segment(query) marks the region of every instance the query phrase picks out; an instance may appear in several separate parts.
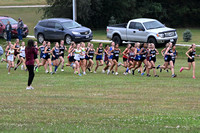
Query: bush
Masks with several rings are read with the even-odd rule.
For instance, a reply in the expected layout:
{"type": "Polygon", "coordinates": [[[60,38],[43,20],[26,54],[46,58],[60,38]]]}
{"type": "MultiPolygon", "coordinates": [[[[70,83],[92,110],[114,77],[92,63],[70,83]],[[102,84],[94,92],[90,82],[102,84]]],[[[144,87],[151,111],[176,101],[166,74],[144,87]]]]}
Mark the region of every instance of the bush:
{"type": "Polygon", "coordinates": [[[187,29],[187,30],[184,31],[183,36],[183,40],[186,42],[190,41],[191,39],[192,41],[192,35],[191,31],[187,29]]]}
{"type": "Polygon", "coordinates": [[[115,17],[113,16],[112,16],[109,21],[109,25],[115,25],[116,23],[115,17]]]}

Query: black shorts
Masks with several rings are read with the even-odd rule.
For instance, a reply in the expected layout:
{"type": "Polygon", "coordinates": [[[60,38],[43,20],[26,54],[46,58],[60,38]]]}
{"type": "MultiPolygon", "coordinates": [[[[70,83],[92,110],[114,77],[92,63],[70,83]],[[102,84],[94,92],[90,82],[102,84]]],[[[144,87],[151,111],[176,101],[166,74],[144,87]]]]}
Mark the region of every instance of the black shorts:
{"type": "Polygon", "coordinates": [[[39,56],[35,54],[34,57],[34,59],[37,59],[38,57],[39,56]]]}
{"type": "Polygon", "coordinates": [[[172,60],[171,56],[165,56],[164,60],[166,61],[164,62],[168,62],[172,61],[172,60]]]}
{"type": "Polygon", "coordinates": [[[61,56],[64,58],[64,54],[60,54],[62,55],[58,55],[61,56]]]}
{"type": "Polygon", "coordinates": [[[25,58],[25,57],[20,56],[20,58],[26,59],[25,58]]]}
{"type": "Polygon", "coordinates": [[[193,57],[193,59],[188,58],[188,62],[192,63],[193,62],[195,61],[193,57]]]}
{"type": "Polygon", "coordinates": [[[149,59],[149,63],[151,61],[156,62],[156,58],[154,57],[150,57],[149,59]]]}
{"type": "Polygon", "coordinates": [[[69,58],[69,62],[74,62],[75,61],[74,56],[70,56],[69,58]]]}
{"type": "Polygon", "coordinates": [[[91,59],[86,55],[85,58],[87,60],[91,59]]]}
{"type": "Polygon", "coordinates": [[[147,57],[141,57],[141,60],[139,61],[143,62],[146,58],[147,57]]]}
{"type": "Polygon", "coordinates": [[[118,63],[119,57],[116,57],[114,55],[112,60],[116,60],[118,63]]]}
{"type": "Polygon", "coordinates": [[[88,60],[90,59],[93,60],[93,57],[89,57],[88,60]]]}
{"type": "Polygon", "coordinates": [[[53,55],[51,60],[53,61],[58,59],[59,57],[60,56],[55,56],[54,58],[53,55]]]}
{"type": "Polygon", "coordinates": [[[46,55],[48,56],[43,56],[43,59],[47,60],[50,59],[50,55],[46,55]]]}
{"type": "Polygon", "coordinates": [[[81,61],[86,59],[84,58],[80,58],[81,61]]]}
{"type": "Polygon", "coordinates": [[[16,52],[15,51],[14,56],[16,56],[20,53],[16,52]]]}
{"type": "Polygon", "coordinates": [[[173,65],[175,65],[175,60],[171,60],[173,61],[173,65]]]}
{"type": "Polygon", "coordinates": [[[126,62],[128,59],[129,58],[123,58],[123,62],[126,62]]]}

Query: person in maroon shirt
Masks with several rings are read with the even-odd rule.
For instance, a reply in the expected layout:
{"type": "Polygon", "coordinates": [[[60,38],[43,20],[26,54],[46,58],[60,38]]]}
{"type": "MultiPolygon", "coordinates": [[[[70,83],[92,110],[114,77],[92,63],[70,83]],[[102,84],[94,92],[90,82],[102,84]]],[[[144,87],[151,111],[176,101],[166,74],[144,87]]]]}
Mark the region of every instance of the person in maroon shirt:
{"type": "Polygon", "coordinates": [[[32,40],[28,40],[28,45],[25,50],[26,58],[26,65],[29,72],[28,85],[26,89],[28,90],[33,89],[34,89],[31,85],[34,78],[34,57],[37,53],[37,51],[34,47],[34,41],[32,40]]]}

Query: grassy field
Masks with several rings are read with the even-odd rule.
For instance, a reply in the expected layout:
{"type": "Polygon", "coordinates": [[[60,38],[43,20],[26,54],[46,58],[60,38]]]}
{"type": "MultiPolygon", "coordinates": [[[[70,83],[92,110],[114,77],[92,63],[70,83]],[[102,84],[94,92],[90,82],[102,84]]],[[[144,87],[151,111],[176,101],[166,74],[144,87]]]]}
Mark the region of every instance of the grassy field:
{"type": "MultiPolygon", "coordinates": [[[[33,85],[35,89],[29,91],[25,90],[27,83],[27,72],[19,70],[15,71],[11,70],[11,75],[8,75],[5,62],[0,64],[0,123],[0,132],[15,132],[17,133],[30,132],[93,132],[97,133],[104,132],[163,132],[199,132],[200,128],[200,103],[199,99],[200,93],[199,89],[200,69],[200,61],[196,58],[196,80],[192,80],[192,71],[184,71],[181,73],[178,72],[181,66],[187,66],[185,52],[188,47],[176,47],[179,52],[179,57],[176,61],[175,71],[178,77],[173,80],[170,76],[171,74],[166,72],[158,73],[161,77],[157,78],[152,77],[148,78],[145,76],[143,77],[136,73],[135,77],[131,75],[123,76],[124,68],[120,67],[118,76],[102,74],[101,71],[102,67],[100,67],[97,74],[89,73],[85,76],[80,77],[74,74],[71,68],[65,68],[65,72],[60,72],[60,67],[56,75],[45,74],[43,68],[39,69],[39,73],[36,73],[33,85]]],[[[163,60],[159,54],[157,64],[163,64],[163,60]]],[[[199,54],[200,48],[197,48],[197,54],[199,54]]]]}
{"type": "Polygon", "coordinates": [[[46,4],[46,0],[1,0],[0,2],[0,6],[9,6],[24,5],[45,5],[46,4]]]}

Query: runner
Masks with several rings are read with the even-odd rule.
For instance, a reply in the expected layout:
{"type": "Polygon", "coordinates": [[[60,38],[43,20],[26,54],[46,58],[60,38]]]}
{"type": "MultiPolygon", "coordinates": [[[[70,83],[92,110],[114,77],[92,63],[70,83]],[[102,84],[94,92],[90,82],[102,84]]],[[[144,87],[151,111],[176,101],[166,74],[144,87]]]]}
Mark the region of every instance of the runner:
{"type": "Polygon", "coordinates": [[[65,45],[64,44],[64,40],[61,40],[60,42],[60,46],[59,47],[60,53],[59,57],[60,61],[58,65],[58,67],[61,63],[61,71],[64,72],[64,60],[65,62],[64,57],[64,52],[66,51],[67,53],[67,49],[65,45]]]}
{"type": "Polygon", "coordinates": [[[14,69],[15,70],[17,70],[18,66],[22,64],[21,70],[23,70],[23,67],[26,71],[25,57],[25,42],[22,42],[21,47],[16,51],[19,53],[20,61],[16,66],[14,69]]]}
{"type": "Polygon", "coordinates": [[[103,66],[103,57],[102,59],[103,51],[103,44],[101,43],[99,43],[99,47],[97,48],[95,53],[96,55],[96,65],[94,73],[96,73],[97,70],[99,66],[103,66]]]}
{"type": "Polygon", "coordinates": [[[94,57],[95,49],[93,48],[93,44],[90,44],[90,47],[87,52],[87,57],[89,58],[89,62],[87,67],[90,73],[91,72],[92,72],[93,67],[94,63],[93,59],[94,57]]]}
{"type": "Polygon", "coordinates": [[[51,59],[53,63],[53,66],[55,66],[54,72],[52,73],[56,73],[59,63],[59,59],[58,61],[60,55],[60,51],[59,44],[57,41],[55,44],[55,47],[52,48],[52,59],[51,59]]]}
{"type": "Polygon", "coordinates": [[[7,53],[7,60],[9,65],[8,70],[8,74],[10,74],[11,67],[12,68],[14,68],[14,54],[15,50],[14,52],[14,46],[12,45],[11,44],[10,48],[7,53]]]}
{"type": "Polygon", "coordinates": [[[190,70],[192,65],[193,68],[193,79],[196,79],[195,74],[195,56],[198,56],[199,58],[200,55],[197,55],[196,52],[196,45],[194,44],[193,43],[187,52],[186,51],[186,55],[188,58],[188,67],[181,67],[180,72],[182,72],[184,70],[190,70]]]}

